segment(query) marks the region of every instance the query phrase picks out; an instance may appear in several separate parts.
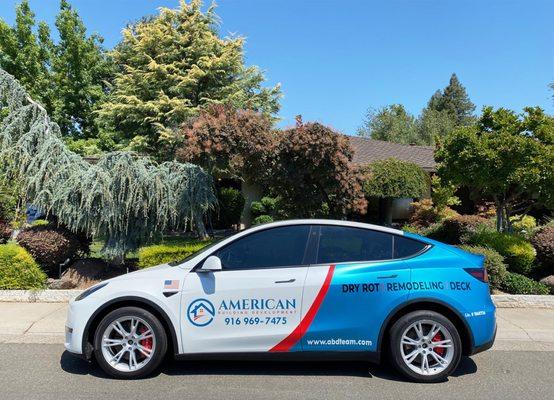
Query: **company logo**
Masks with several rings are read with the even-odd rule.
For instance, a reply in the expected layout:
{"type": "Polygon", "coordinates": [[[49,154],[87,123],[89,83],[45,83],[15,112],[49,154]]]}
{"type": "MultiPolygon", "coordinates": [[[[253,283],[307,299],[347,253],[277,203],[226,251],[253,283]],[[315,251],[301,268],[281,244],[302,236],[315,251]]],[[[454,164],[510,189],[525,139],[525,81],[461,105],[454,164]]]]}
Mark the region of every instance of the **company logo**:
{"type": "Polygon", "coordinates": [[[190,322],[194,325],[199,327],[203,327],[209,325],[213,321],[215,314],[215,309],[213,305],[209,300],[205,299],[196,299],[189,304],[187,311],[187,317],[190,322]]]}

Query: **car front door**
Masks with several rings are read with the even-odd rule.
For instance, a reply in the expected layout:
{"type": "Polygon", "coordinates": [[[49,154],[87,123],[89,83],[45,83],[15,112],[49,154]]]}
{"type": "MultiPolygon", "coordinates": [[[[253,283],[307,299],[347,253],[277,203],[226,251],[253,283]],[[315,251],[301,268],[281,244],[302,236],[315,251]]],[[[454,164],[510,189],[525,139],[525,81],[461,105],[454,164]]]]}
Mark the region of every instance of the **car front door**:
{"type": "Polygon", "coordinates": [[[305,264],[311,227],[307,225],[298,225],[270,228],[241,237],[210,254],[216,256],[221,260],[222,271],[202,272],[198,269],[188,274],[184,282],[181,305],[181,331],[184,353],[269,352],[285,340],[299,324],[301,317],[302,292],[308,268],[305,264]]]}

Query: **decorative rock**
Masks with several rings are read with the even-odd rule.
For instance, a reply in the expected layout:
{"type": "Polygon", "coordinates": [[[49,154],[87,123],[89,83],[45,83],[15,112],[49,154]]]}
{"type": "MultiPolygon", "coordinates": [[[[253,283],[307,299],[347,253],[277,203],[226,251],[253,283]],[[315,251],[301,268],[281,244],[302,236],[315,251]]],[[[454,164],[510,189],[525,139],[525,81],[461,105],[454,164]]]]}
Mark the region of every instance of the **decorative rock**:
{"type": "Polygon", "coordinates": [[[554,275],[550,275],[540,280],[540,282],[544,284],[550,288],[550,293],[553,294],[554,294],[554,275]]]}
{"type": "Polygon", "coordinates": [[[46,283],[48,289],[63,290],[69,289],[73,289],[75,287],[73,282],[69,280],[55,279],[49,278],[46,283]]]}

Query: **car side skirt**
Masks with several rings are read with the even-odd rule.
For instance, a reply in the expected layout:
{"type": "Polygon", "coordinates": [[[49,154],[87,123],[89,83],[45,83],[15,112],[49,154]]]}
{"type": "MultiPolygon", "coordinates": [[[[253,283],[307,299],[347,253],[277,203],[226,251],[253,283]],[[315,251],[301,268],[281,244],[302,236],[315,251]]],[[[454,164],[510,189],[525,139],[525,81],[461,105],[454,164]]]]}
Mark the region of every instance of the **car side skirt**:
{"type": "Polygon", "coordinates": [[[300,352],[259,352],[245,353],[241,352],[231,353],[197,353],[179,354],[175,355],[175,359],[180,360],[234,360],[257,361],[335,361],[339,360],[358,361],[362,361],[376,363],[380,362],[380,352],[368,352],[364,351],[358,352],[326,352],[310,351],[300,352]]]}

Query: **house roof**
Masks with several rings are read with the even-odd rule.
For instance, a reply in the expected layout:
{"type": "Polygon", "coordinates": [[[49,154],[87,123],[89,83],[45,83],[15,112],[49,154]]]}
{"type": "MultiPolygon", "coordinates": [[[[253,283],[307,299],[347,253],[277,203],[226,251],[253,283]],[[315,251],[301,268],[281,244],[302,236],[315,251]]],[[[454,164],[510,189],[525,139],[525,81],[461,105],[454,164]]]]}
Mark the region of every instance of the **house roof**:
{"type": "Polygon", "coordinates": [[[354,151],[353,163],[356,165],[365,165],[374,161],[392,158],[414,163],[418,165],[428,172],[436,172],[436,163],[434,159],[434,146],[409,145],[371,139],[357,136],[347,136],[354,151]]]}

